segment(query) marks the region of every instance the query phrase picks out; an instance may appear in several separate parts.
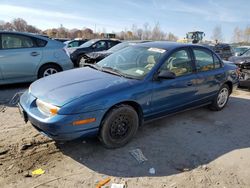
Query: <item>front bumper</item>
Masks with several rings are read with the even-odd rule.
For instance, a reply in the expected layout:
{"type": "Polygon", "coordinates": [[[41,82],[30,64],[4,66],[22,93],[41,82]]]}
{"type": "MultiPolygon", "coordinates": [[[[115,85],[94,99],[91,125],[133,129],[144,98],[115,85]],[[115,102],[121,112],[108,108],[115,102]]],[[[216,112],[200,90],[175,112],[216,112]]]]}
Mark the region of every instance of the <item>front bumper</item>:
{"type": "Polygon", "coordinates": [[[30,121],[33,126],[40,132],[55,140],[59,140],[64,141],[73,140],[79,138],[91,136],[98,134],[100,123],[101,125],[101,120],[104,114],[104,110],[100,110],[92,112],[78,114],[66,115],[57,115],[50,117],[46,116],[39,111],[36,105],[36,98],[26,91],[21,97],[19,105],[27,116],[28,121],[30,121]],[[96,118],[96,121],[91,123],[80,125],[73,125],[73,121],[81,120],[88,118],[96,118]]]}

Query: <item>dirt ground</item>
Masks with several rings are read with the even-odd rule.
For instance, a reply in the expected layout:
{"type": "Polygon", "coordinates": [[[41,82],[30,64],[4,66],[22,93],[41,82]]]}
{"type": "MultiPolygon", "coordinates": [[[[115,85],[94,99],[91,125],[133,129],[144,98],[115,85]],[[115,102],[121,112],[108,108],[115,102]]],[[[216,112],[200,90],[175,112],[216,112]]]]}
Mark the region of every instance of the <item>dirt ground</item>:
{"type": "Polygon", "coordinates": [[[198,187],[223,187],[227,188],[250,187],[250,92],[246,90],[238,90],[232,95],[226,108],[219,112],[213,112],[203,108],[185,112],[144,125],[139,130],[136,136],[129,144],[122,148],[114,150],[106,150],[96,138],[64,143],[57,143],[38,133],[29,123],[25,124],[18,112],[18,108],[9,102],[15,93],[27,89],[28,85],[23,84],[0,88],[0,187],[31,187],[35,188],[50,187],[94,187],[101,180],[110,177],[111,181],[104,187],[110,187],[112,183],[126,183],[128,187],[157,187],[161,188],[198,187]],[[140,164],[129,152],[139,148],[148,160],[140,164]],[[43,175],[31,176],[32,171],[40,168],[46,171],[43,175]],[[155,174],[149,173],[149,168],[155,168],[155,174]]]}

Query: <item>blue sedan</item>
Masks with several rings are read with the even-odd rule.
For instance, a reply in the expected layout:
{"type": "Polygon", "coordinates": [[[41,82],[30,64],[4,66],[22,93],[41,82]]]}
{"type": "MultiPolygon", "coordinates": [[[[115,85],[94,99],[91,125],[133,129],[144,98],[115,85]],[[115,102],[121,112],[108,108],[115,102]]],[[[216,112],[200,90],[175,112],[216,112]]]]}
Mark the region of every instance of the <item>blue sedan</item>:
{"type": "Polygon", "coordinates": [[[207,105],[213,110],[222,110],[226,105],[230,95],[237,84],[238,80],[237,70],[235,65],[230,63],[224,62],[212,51],[208,48],[197,45],[163,42],[149,42],[128,47],[111,55],[94,65],[90,64],[86,67],[67,71],[46,77],[36,81],[30,87],[20,98],[20,110],[26,122],[30,121],[33,126],[39,131],[56,140],[71,140],[89,136],[98,135],[102,143],[108,148],[114,148],[123,146],[136,134],[138,127],[146,121],[160,118],[173,113],[196,107],[207,105]]]}

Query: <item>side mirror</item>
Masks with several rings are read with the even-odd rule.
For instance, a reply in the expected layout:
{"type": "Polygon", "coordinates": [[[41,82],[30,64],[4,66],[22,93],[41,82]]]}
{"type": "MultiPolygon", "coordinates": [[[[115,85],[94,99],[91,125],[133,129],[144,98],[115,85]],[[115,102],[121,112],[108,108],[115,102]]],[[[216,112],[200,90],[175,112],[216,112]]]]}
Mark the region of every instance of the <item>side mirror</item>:
{"type": "Polygon", "coordinates": [[[94,50],[96,48],[96,44],[93,44],[92,47],[94,50]]]}
{"type": "Polygon", "coordinates": [[[175,79],[176,76],[175,73],[172,72],[167,70],[161,70],[158,74],[157,78],[162,79],[175,79]]]}

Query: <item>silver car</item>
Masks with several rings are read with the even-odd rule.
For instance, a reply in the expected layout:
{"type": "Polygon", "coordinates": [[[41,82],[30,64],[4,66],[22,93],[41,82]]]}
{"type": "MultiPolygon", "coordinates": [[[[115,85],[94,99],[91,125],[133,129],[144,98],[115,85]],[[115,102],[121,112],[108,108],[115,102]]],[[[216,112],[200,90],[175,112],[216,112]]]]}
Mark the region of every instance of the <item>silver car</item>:
{"type": "Polygon", "coordinates": [[[43,77],[62,71],[72,69],[73,65],[65,48],[64,49],[65,44],[39,35],[27,33],[14,32],[0,31],[0,85],[14,83],[26,82],[30,82],[42,77],[43,77]]]}

